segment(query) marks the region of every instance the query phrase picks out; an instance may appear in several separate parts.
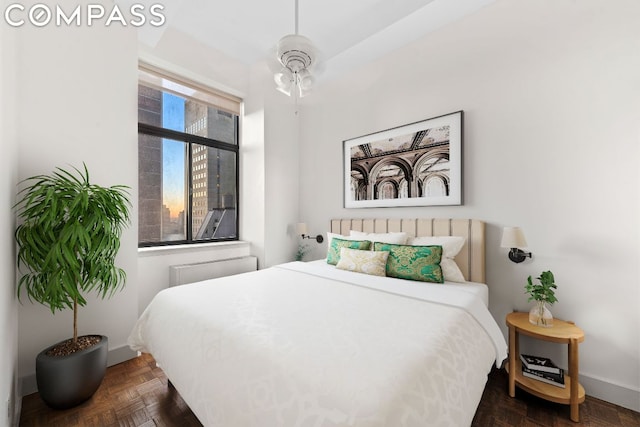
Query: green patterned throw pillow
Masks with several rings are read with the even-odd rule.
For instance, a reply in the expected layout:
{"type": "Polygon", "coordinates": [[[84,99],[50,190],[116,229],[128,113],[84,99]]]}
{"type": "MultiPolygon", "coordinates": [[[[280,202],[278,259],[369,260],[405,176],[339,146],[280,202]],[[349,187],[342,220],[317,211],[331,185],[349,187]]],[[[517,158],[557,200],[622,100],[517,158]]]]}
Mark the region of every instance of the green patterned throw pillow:
{"type": "Polygon", "coordinates": [[[389,251],[390,253],[388,257],[386,271],[387,276],[410,280],[440,283],[444,282],[443,274],[440,265],[442,254],[442,246],[418,246],[400,245],[380,243],[376,242],[373,248],[377,251],[389,251]]]}
{"type": "Polygon", "coordinates": [[[328,248],[327,257],[327,263],[332,265],[336,265],[340,259],[340,249],[344,247],[351,249],[365,250],[369,250],[371,246],[371,242],[366,240],[362,241],[356,240],[345,240],[337,238],[332,238],[328,248]]]}

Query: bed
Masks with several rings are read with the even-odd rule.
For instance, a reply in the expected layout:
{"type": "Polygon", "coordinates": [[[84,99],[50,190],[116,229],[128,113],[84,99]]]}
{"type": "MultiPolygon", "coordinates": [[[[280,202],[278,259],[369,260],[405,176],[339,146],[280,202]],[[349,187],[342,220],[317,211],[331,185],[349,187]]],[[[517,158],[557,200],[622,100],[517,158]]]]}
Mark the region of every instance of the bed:
{"type": "Polygon", "coordinates": [[[466,242],[454,259],[465,279],[461,282],[431,283],[365,274],[337,268],[325,260],[287,263],[263,270],[166,289],[157,294],[137,322],[128,340],[132,349],[150,353],[204,426],[461,426],[470,425],[492,365],[500,366],[506,355],[507,345],[499,328],[488,310],[488,288],[484,281],[484,223],[476,220],[332,220],[330,232],[344,236],[353,230],[378,235],[403,232],[411,236],[463,236],[466,242]]]}

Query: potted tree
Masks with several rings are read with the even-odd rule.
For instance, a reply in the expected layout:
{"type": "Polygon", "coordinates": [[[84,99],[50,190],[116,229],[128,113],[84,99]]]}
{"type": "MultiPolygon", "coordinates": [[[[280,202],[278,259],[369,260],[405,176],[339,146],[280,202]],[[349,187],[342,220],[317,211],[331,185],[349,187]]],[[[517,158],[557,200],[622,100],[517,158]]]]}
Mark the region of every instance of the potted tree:
{"type": "Polygon", "coordinates": [[[18,192],[17,215],[21,221],[14,234],[18,245],[17,263],[22,275],[18,281],[17,294],[26,293],[30,301],[35,301],[49,307],[54,314],[57,310],[73,309],[73,337],[43,350],[36,358],[36,377],[40,396],[49,406],[60,409],[72,407],[90,398],[100,385],[106,371],[108,340],[106,336],[96,335],[78,336],[77,318],[78,308],[87,304],[84,294],[95,290],[102,299],[110,297],[125,286],[126,272],[115,265],[115,258],[119,249],[121,233],[129,221],[130,202],[128,198],[128,187],[120,185],[104,187],[90,183],[88,170],[85,164],[83,171],[74,167],[72,172],[57,167],[50,175],[36,175],[21,182],[27,186],[18,192]]]}
{"type": "Polygon", "coordinates": [[[534,283],[530,275],[525,286],[525,291],[529,296],[528,301],[536,301],[535,306],[529,311],[529,319],[530,323],[540,326],[549,327],[553,326],[553,317],[550,311],[546,305],[551,305],[557,301],[554,290],[557,289],[552,271],[544,271],[537,279],[540,283],[534,283]]]}

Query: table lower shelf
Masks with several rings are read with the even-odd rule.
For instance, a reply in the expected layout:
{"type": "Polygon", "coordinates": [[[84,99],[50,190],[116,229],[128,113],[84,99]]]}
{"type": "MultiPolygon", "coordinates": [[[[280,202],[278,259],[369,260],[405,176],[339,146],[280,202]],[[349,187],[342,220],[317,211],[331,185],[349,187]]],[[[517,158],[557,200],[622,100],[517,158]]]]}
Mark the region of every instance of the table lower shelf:
{"type": "MultiPolygon", "coordinates": [[[[571,380],[569,375],[565,374],[565,388],[556,386],[534,379],[529,378],[522,375],[521,362],[516,361],[515,380],[516,386],[534,395],[547,400],[562,404],[572,404],[570,397],[571,391],[571,380]]],[[[582,403],[585,399],[585,391],[582,385],[578,383],[578,398],[577,403],[582,403]]],[[[509,374],[509,363],[506,362],[505,369],[509,374]]]]}

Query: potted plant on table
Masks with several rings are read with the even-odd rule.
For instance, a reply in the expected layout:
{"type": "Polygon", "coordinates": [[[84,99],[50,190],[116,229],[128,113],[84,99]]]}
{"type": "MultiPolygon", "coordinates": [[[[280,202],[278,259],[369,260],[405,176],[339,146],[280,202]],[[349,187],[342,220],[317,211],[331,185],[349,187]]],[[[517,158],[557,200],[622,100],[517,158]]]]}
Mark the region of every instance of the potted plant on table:
{"type": "Polygon", "coordinates": [[[303,261],[305,256],[309,250],[308,246],[301,243],[301,244],[298,245],[298,248],[296,252],[295,259],[297,261],[303,261]]]}
{"type": "Polygon", "coordinates": [[[57,310],[73,309],[73,338],[56,344],[42,351],[36,358],[36,377],[40,396],[49,406],[60,409],[74,406],[90,398],[100,385],[106,371],[108,340],[106,336],[92,335],[78,337],[77,316],[79,307],[87,304],[84,294],[95,290],[102,299],[110,297],[125,286],[126,272],[114,264],[120,245],[121,232],[129,222],[130,203],[126,186],[120,185],[104,187],[90,183],[88,170],[85,164],[83,172],[75,167],[75,173],[59,168],[49,175],[36,175],[21,182],[28,185],[18,192],[17,215],[21,222],[15,233],[18,249],[17,262],[20,270],[27,270],[18,281],[17,294],[26,293],[30,301],[35,301],[49,307],[54,314],[57,310]]]}
{"type": "Polygon", "coordinates": [[[525,290],[529,297],[528,301],[536,301],[536,305],[529,311],[529,320],[532,324],[545,327],[551,327],[553,324],[553,317],[550,311],[546,305],[551,305],[557,301],[554,290],[557,289],[552,271],[544,271],[537,279],[540,283],[534,283],[531,276],[528,277],[525,290]]]}

